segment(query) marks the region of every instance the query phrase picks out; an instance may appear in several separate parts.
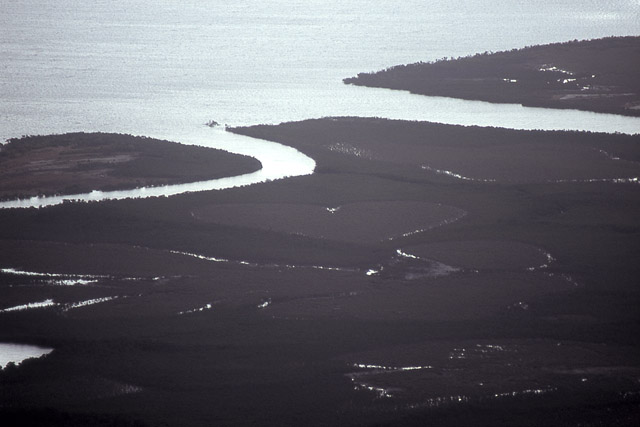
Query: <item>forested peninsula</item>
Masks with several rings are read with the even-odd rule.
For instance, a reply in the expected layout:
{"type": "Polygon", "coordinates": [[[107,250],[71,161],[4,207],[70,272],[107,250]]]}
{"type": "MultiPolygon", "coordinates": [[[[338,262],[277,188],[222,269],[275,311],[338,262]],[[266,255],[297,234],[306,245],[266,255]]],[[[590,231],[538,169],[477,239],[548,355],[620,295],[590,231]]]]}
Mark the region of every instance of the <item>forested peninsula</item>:
{"type": "Polygon", "coordinates": [[[355,77],[343,79],[348,84],[403,90],[422,95],[450,97],[499,103],[513,103],[538,107],[582,110],[640,117],[640,37],[611,37],[600,39],[568,42],[528,47],[495,53],[487,52],[460,58],[446,58],[433,62],[393,66],[377,72],[360,73],[355,77]]]}
{"type": "Polygon", "coordinates": [[[261,169],[260,162],[252,158],[209,148],[183,145],[178,143],[122,134],[96,133],[69,133],[64,135],[30,136],[8,140],[8,144],[0,147],[0,199],[12,199],[46,195],[83,193],[95,190],[107,191],[201,181],[252,172],[261,169]]]}

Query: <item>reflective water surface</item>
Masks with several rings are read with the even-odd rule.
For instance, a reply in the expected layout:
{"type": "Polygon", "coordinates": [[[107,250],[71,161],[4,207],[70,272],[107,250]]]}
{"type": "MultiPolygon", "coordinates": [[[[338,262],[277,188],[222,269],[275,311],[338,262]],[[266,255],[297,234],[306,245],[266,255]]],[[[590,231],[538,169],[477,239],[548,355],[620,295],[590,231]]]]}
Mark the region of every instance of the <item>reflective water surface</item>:
{"type": "Polygon", "coordinates": [[[36,358],[50,353],[53,349],[49,348],[22,344],[4,343],[0,343],[0,369],[3,369],[7,364],[12,362],[16,364],[20,364],[23,361],[30,358],[36,358]]]}
{"type": "Polygon", "coordinates": [[[222,124],[241,125],[278,122],[338,115],[378,116],[454,123],[536,128],[557,128],[639,130],[638,121],[627,118],[606,118],[599,125],[597,115],[506,106],[427,97],[342,85],[343,78],[393,65],[523,47],[529,45],[616,35],[636,35],[640,33],[640,5],[634,1],[565,0],[520,2],[505,7],[504,3],[486,0],[378,1],[375,8],[366,0],[288,1],[184,1],[116,0],[109,2],[27,0],[5,3],[0,18],[0,70],[0,138],[78,130],[186,137],[212,119],[222,124]]]}
{"type": "Polygon", "coordinates": [[[0,203],[0,208],[46,207],[63,203],[68,200],[81,201],[117,200],[131,198],[170,196],[190,192],[224,189],[243,186],[288,177],[311,174],[315,167],[315,162],[307,156],[292,148],[281,144],[237,135],[221,130],[212,131],[208,128],[200,127],[200,133],[191,131],[192,135],[172,138],[160,137],[160,139],[172,139],[188,145],[198,145],[222,149],[234,153],[252,156],[261,162],[262,168],[255,172],[237,176],[190,183],[153,187],[144,187],[127,190],[107,191],[93,191],[89,193],[43,197],[33,197],[28,199],[4,201],[0,203]]]}
{"type": "Polygon", "coordinates": [[[373,9],[368,1],[360,0],[233,2],[218,0],[206,2],[167,0],[160,3],[147,0],[101,2],[28,0],[4,3],[0,25],[0,140],[24,135],[90,131],[127,133],[219,148],[256,157],[263,163],[263,171],[217,181],[119,192],[101,192],[4,204],[0,207],[46,206],[62,202],[66,198],[85,200],[155,196],[247,185],[271,179],[312,173],[314,161],[288,148],[237,136],[203,125],[211,120],[235,126],[333,116],[368,116],[523,129],[564,129],[632,133],[640,133],[640,119],[568,110],[554,110],[412,95],[408,93],[343,85],[341,80],[359,72],[376,70],[397,64],[439,59],[560,41],[640,33],[640,4],[632,1],[607,2],[568,0],[521,2],[507,8],[501,3],[487,0],[379,1],[373,9]]]}

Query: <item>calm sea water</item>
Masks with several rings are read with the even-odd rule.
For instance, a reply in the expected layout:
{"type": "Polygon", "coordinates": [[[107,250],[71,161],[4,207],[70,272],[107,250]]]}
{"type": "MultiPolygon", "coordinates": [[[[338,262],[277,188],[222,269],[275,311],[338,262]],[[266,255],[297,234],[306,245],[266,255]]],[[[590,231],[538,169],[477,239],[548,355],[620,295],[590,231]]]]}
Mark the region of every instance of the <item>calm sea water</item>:
{"type": "Polygon", "coordinates": [[[488,0],[408,0],[404,1],[324,0],[255,1],[115,0],[2,0],[0,15],[0,138],[72,131],[112,131],[197,141],[208,135],[201,125],[211,119],[232,125],[271,123],[334,115],[377,116],[523,128],[571,128],[640,133],[640,120],[566,111],[559,112],[419,96],[343,85],[341,79],[365,71],[377,70],[391,65],[521,47],[534,44],[608,36],[640,34],[640,5],[639,1],[533,0],[523,2],[488,0]]]}
{"type": "Polygon", "coordinates": [[[54,349],[30,345],[7,343],[0,343],[0,370],[7,366],[8,363],[12,362],[18,364],[27,359],[40,357],[51,352],[54,349]]]}

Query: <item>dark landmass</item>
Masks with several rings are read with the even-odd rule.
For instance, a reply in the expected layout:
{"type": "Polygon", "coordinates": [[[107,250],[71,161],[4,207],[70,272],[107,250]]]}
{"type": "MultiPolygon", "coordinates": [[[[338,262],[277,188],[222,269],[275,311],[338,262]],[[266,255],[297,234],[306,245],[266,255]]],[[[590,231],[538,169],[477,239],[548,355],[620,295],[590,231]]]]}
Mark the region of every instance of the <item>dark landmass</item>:
{"type": "Polygon", "coordinates": [[[343,79],[345,83],[365,86],[404,90],[423,95],[450,97],[499,103],[515,103],[527,106],[573,109],[640,117],[640,37],[612,37],[601,39],[551,44],[495,53],[486,52],[475,56],[440,60],[435,62],[393,66],[385,70],[369,73],[359,73],[357,77],[343,79]]]}
{"type": "Polygon", "coordinates": [[[107,191],[192,182],[243,174],[258,170],[261,166],[257,160],[219,150],[120,134],[88,133],[73,133],[64,135],[32,136],[9,140],[7,145],[0,146],[0,199],[14,199],[45,195],[86,193],[95,190],[107,191]]]}
{"type": "Polygon", "coordinates": [[[316,159],[315,174],[240,188],[162,198],[67,204],[40,209],[0,209],[0,273],[0,310],[52,298],[57,306],[0,313],[0,342],[34,343],[56,348],[49,356],[0,371],[0,419],[12,425],[136,425],[164,426],[257,425],[289,426],[494,425],[600,425],[635,426],[640,415],[640,318],[639,314],[640,196],[640,136],[568,132],[520,131],[374,119],[332,118],[277,125],[236,128],[234,132],[289,144],[316,159]],[[63,276],[20,275],[5,269],[59,274],[63,276]],[[91,283],[64,285],[59,281],[83,278],[91,283]]]}

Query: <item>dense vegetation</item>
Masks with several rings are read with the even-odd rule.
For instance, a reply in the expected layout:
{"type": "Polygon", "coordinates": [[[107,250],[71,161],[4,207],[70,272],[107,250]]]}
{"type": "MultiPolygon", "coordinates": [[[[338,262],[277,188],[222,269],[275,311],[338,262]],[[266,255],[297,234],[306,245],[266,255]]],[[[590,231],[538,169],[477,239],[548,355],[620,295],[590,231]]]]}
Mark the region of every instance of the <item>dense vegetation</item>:
{"type": "MultiPolygon", "coordinates": [[[[638,176],[639,136],[568,132],[521,131],[363,118],[334,118],[236,129],[232,131],[289,144],[314,157],[319,167],[315,174],[252,186],[164,198],[63,204],[42,209],[0,210],[0,268],[72,274],[107,275],[85,286],[48,285],[49,277],[19,276],[0,271],[0,309],[49,298],[61,304],[111,296],[116,300],[67,311],[58,307],[0,313],[0,341],[38,344],[56,348],[50,355],[0,372],[0,418],[21,425],[37,425],[47,418],[52,425],[430,425],[579,425],[597,420],[603,425],[635,425],[638,415],[640,324],[637,313],[640,240],[638,183],[609,179],[638,176]],[[389,222],[405,222],[394,208],[400,202],[443,204],[469,213],[461,220],[391,240],[355,244],[298,234],[293,206],[324,211],[337,229],[347,226],[340,215],[355,202],[381,206],[389,222]],[[399,248],[410,254],[440,246],[441,254],[462,260],[474,242],[482,242],[488,253],[506,247],[514,249],[507,259],[477,267],[464,267],[448,276],[428,276],[429,264],[397,256],[399,248]],[[374,391],[355,387],[349,376],[356,363],[398,366],[435,366],[431,369],[368,376],[371,386],[393,388],[393,398],[382,398],[374,391]],[[244,217],[258,217],[264,205],[276,210],[290,230],[241,225],[244,217]],[[467,399],[429,407],[429,398],[463,396],[467,399]],[[226,209],[238,217],[237,223],[220,223],[216,215],[226,209]],[[493,178],[497,181],[472,181],[434,171],[447,169],[472,178],[493,178]],[[169,252],[181,251],[232,261],[224,263],[169,252]],[[521,248],[529,247],[542,261],[531,264],[521,248]],[[517,168],[508,153],[509,147],[523,155],[517,168]],[[510,350],[485,354],[487,344],[510,350]],[[450,358],[460,348],[469,350],[466,358],[450,358]],[[310,266],[347,267],[345,271],[315,269],[310,266]],[[544,269],[545,251],[555,259],[544,269]],[[507,397],[493,400],[494,393],[508,393],[507,397]],[[540,395],[523,391],[543,389],[540,395]],[[369,268],[381,271],[367,276],[369,268]]],[[[358,223],[371,223],[364,211],[358,223]]]]}
{"type": "Polygon", "coordinates": [[[500,103],[511,103],[552,108],[567,108],[635,116],[640,116],[640,37],[613,37],[586,41],[576,41],[529,47],[502,52],[486,52],[467,57],[444,59],[433,62],[394,66],[378,72],[361,73],[356,77],[343,79],[345,83],[359,85],[404,90],[419,94],[434,96],[443,96],[500,103]]]}
{"type": "Polygon", "coordinates": [[[200,181],[251,172],[260,169],[260,163],[255,159],[209,148],[185,145],[143,137],[119,134],[95,133],[71,133],[62,135],[30,136],[8,140],[8,144],[0,146],[0,196],[5,199],[45,194],[71,194],[99,190],[109,190],[200,181]]]}
{"type": "MultiPolygon", "coordinates": [[[[0,370],[0,420],[11,425],[190,426],[230,425],[243,426],[424,426],[635,426],[640,416],[640,292],[638,288],[640,243],[640,135],[509,130],[393,120],[343,117],[230,129],[236,133],[287,144],[314,158],[317,173],[240,188],[146,199],[63,204],[42,209],[0,209],[0,310],[50,298],[57,306],[0,312],[0,342],[30,343],[54,348],[52,354],[0,370]],[[59,279],[100,275],[83,284],[60,286],[59,279]],[[354,226],[365,227],[368,239],[344,240],[354,226]],[[430,210],[457,213],[436,224],[429,223],[430,210]],[[376,226],[378,218],[405,229],[390,238],[386,226],[376,226]],[[317,219],[332,232],[325,235],[307,233],[317,219]],[[76,302],[110,300],[68,310],[76,302]],[[423,208],[412,215],[405,206],[423,208]]],[[[378,74],[364,75],[350,82],[480,99],[568,106],[556,97],[574,93],[585,80],[593,83],[581,108],[632,114],[614,95],[638,87],[630,71],[638,56],[622,55],[637,46],[637,37],[561,44],[429,64],[400,66],[378,74]]],[[[77,134],[14,140],[0,152],[0,166],[22,158],[55,168],[50,178],[68,169],[120,177],[197,176],[212,167],[216,173],[256,164],[234,156],[232,165],[214,151],[119,135],[77,134]]],[[[34,173],[16,177],[20,183],[34,173]]]]}

